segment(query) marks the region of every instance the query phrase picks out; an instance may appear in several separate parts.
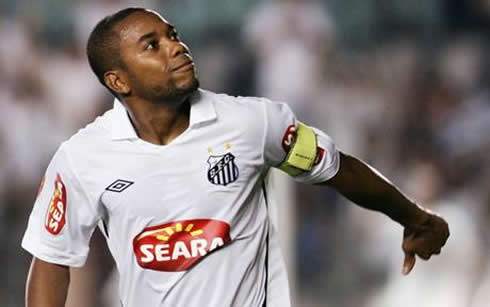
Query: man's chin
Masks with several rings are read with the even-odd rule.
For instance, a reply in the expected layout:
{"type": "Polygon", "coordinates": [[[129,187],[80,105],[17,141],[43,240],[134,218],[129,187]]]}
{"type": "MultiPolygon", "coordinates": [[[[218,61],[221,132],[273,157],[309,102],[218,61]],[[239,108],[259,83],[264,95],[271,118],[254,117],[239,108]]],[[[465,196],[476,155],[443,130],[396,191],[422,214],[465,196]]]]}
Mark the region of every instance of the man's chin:
{"type": "Polygon", "coordinates": [[[193,78],[189,83],[184,86],[175,89],[175,92],[176,96],[192,94],[194,92],[199,88],[200,83],[198,79],[197,78],[193,78]]]}
{"type": "Polygon", "coordinates": [[[198,78],[194,78],[185,84],[179,86],[175,86],[169,90],[166,94],[157,98],[156,101],[179,102],[186,98],[192,94],[198,89],[200,84],[198,78]]]}

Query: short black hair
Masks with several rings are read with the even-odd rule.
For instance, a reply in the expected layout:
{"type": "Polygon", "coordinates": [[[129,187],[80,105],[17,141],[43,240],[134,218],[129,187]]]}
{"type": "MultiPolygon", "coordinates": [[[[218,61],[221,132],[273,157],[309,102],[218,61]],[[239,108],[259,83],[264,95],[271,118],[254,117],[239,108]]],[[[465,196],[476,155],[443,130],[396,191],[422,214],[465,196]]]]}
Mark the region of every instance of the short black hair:
{"type": "Polygon", "coordinates": [[[92,31],[88,39],[86,51],[90,67],[97,77],[100,82],[114,94],[116,94],[104,83],[104,74],[108,71],[116,67],[124,67],[124,64],[121,58],[119,35],[114,30],[115,26],[127,17],[136,12],[143,12],[147,9],[139,7],[131,7],[119,11],[114,14],[107,16],[97,23],[95,27],[92,31]]]}

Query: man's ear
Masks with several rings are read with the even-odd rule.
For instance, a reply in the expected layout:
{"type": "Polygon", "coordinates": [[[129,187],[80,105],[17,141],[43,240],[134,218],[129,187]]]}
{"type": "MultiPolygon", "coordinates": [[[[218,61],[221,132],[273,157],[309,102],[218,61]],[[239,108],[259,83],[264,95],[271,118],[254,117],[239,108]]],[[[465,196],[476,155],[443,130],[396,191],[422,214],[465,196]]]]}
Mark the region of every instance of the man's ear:
{"type": "Polygon", "coordinates": [[[127,81],[124,77],[120,71],[112,70],[113,71],[108,71],[104,73],[104,81],[107,86],[113,91],[123,96],[127,96],[130,92],[130,87],[127,81]]]}

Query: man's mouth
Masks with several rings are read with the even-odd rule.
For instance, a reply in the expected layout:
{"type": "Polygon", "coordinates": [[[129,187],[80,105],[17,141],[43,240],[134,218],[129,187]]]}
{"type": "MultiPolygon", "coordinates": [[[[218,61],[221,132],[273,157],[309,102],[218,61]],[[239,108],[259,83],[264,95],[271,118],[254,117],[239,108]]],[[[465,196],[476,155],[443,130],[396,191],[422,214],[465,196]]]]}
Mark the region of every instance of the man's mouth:
{"type": "Polygon", "coordinates": [[[193,69],[194,65],[195,64],[191,61],[187,61],[183,63],[178,65],[171,70],[173,71],[185,71],[193,69]]]}

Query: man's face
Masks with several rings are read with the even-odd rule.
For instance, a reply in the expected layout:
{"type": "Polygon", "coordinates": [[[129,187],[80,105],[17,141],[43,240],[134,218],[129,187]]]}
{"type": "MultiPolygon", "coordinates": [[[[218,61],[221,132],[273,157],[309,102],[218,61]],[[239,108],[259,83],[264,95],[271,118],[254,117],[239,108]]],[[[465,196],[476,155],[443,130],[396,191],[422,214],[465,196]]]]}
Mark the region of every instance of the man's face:
{"type": "Polygon", "coordinates": [[[200,86],[195,73],[194,64],[188,47],[179,40],[175,28],[159,15],[151,11],[134,13],[121,22],[115,29],[120,34],[120,49],[122,62],[124,63],[131,92],[131,96],[141,97],[151,101],[170,100],[177,98],[195,91],[200,86]]]}

